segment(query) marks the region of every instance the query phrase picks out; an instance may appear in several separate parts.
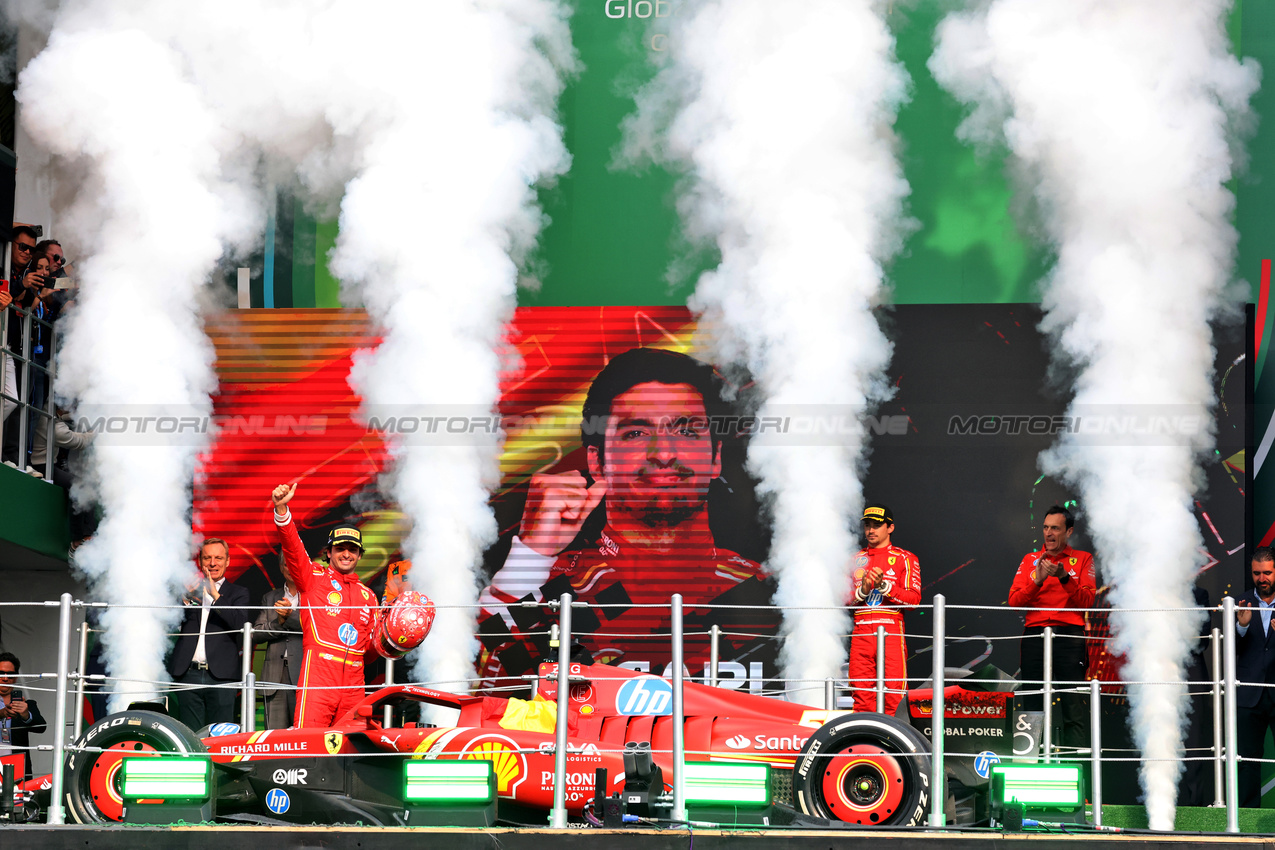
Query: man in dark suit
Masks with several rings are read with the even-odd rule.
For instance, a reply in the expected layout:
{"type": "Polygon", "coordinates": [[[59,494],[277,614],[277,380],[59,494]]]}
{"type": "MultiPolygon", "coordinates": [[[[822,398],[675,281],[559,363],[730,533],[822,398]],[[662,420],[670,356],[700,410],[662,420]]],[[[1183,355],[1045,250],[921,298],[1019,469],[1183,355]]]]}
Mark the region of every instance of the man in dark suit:
{"type": "Polygon", "coordinates": [[[20,670],[20,660],[13,653],[0,653],[0,755],[23,754],[25,759],[24,778],[31,778],[32,772],[29,750],[29,735],[46,732],[46,720],[41,716],[35,701],[24,699],[20,691],[15,692],[13,685],[20,670]]]}
{"type": "Polygon", "coordinates": [[[229,563],[228,546],[224,540],[210,537],[201,545],[199,559],[200,579],[185,595],[186,614],[168,664],[168,670],[174,681],[183,687],[178,690],[178,719],[193,730],[198,730],[209,724],[234,720],[236,697],[234,684],[241,680],[242,627],[250,618],[248,590],[224,579],[229,563]]]}
{"type": "MultiPolygon", "coordinates": [[[[1254,552],[1251,563],[1251,571],[1254,587],[1238,602],[1236,661],[1237,679],[1243,683],[1262,683],[1275,686],[1275,623],[1271,623],[1271,614],[1275,604],[1275,554],[1270,547],[1259,547],[1254,552]]],[[[1238,737],[1238,753],[1243,758],[1262,758],[1267,728],[1275,728],[1275,688],[1239,687],[1237,691],[1238,737]]],[[[1241,762],[1239,766],[1240,807],[1259,808],[1261,801],[1261,764],[1252,762],[1241,762]]]]}
{"type": "Polygon", "coordinates": [[[270,729],[285,729],[291,726],[295,713],[297,676],[301,668],[304,652],[297,592],[288,584],[265,593],[254,627],[254,641],[267,643],[262,679],[257,689],[265,698],[265,728],[270,729]]]}

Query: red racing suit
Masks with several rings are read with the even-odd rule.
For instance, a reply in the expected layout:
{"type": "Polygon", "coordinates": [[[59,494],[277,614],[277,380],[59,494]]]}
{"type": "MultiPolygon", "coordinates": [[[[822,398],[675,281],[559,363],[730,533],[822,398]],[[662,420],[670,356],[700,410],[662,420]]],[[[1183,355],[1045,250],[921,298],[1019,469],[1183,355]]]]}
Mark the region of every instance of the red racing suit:
{"type": "Polygon", "coordinates": [[[915,607],[921,600],[920,563],[913,553],[892,545],[886,547],[860,550],[852,574],[852,597],[849,604],[853,609],[854,623],[848,665],[849,681],[854,690],[854,711],[876,711],[877,627],[885,628],[884,667],[887,691],[884,702],[884,713],[893,715],[902,699],[906,686],[906,645],[903,633],[903,616],[900,608],[883,606],[915,607]],[[859,579],[872,566],[880,568],[883,575],[881,584],[864,596],[859,579]]]}
{"type": "Polygon", "coordinates": [[[607,526],[593,547],[549,557],[534,553],[516,538],[508,560],[480,597],[479,631],[483,646],[478,667],[486,685],[505,684],[499,678],[534,672],[538,660],[557,660],[544,637],[559,615],[547,609],[511,605],[523,599],[539,602],[557,600],[564,591],[597,607],[573,609],[573,642],[582,645],[598,664],[613,664],[665,676],[670,661],[671,595],[680,592],[684,598],[684,665],[697,680],[705,672],[710,655],[707,631],[713,623],[722,629],[723,686],[760,690],[767,676],[773,677],[779,614],[760,608],[707,608],[703,605],[769,606],[773,590],[760,564],[715,545],[711,538],[686,542],[672,552],[657,552],[624,541],[607,526]]]}
{"type": "Polygon", "coordinates": [[[294,727],[328,727],[352,708],[364,697],[364,652],[371,648],[371,639],[383,613],[373,592],[363,584],[355,573],[342,573],[324,563],[310,561],[289,512],[282,520],[276,514],[275,519],[282,538],[285,567],[298,591],[303,637],[304,656],[299,677],[294,727]]]}

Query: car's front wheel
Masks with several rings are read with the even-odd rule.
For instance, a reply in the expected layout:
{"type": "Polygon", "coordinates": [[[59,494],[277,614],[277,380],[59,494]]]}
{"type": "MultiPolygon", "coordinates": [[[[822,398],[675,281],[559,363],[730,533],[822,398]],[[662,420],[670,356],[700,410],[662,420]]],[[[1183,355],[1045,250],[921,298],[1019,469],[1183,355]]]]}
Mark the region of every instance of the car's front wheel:
{"type": "Polygon", "coordinates": [[[110,715],[95,723],[77,740],[75,746],[85,749],[70,752],[65,759],[64,796],[67,815],[77,823],[86,824],[120,821],[124,802],[120,793],[120,768],[125,757],[157,752],[194,754],[208,752],[200,738],[180,722],[165,715],[148,711],[126,711],[110,715]]]}

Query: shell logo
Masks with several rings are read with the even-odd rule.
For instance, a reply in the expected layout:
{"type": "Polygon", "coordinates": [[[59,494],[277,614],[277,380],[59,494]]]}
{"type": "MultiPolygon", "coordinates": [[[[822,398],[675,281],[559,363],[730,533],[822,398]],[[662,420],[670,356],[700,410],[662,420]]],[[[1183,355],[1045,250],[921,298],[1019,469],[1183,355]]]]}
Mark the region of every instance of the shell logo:
{"type": "Polygon", "coordinates": [[[329,605],[336,606],[341,604],[343,598],[341,593],[337,591],[332,591],[328,593],[327,598],[329,605]]]}
{"type": "Polygon", "coordinates": [[[493,771],[497,780],[497,793],[501,796],[510,796],[514,787],[519,784],[526,773],[525,757],[517,751],[517,747],[511,742],[499,739],[488,739],[473,741],[461,755],[462,759],[492,761],[493,771]]]}

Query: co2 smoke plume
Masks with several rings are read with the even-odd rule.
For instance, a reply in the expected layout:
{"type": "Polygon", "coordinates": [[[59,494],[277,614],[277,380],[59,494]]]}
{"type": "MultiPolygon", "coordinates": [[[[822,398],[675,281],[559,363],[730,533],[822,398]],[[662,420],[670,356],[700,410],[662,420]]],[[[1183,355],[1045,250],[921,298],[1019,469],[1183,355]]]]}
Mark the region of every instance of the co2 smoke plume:
{"type": "MultiPolygon", "coordinates": [[[[384,116],[363,144],[358,175],[346,188],[333,271],[345,280],[358,281],[369,312],[385,330],[381,347],[357,361],[350,380],[370,413],[394,414],[445,405],[479,417],[492,414],[498,402],[502,334],[515,306],[519,259],[533,246],[543,221],[532,185],[565,172],[570,160],[553,117],[565,74],[574,67],[566,4],[555,0],[510,0],[429,7],[430,25],[447,34],[448,50],[437,52],[405,48],[379,68],[360,68],[367,89],[383,100],[384,116]]],[[[495,539],[497,528],[487,500],[499,480],[500,435],[491,433],[466,445],[440,446],[391,442],[394,463],[388,489],[413,523],[403,550],[414,563],[411,582],[440,606],[432,634],[418,654],[416,677],[465,691],[474,671],[476,612],[477,601],[482,550],[495,539]]]]}
{"type": "MultiPolygon", "coordinates": [[[[762,395],[761,417],[786,405],[827,404],[861,412],[888,395],[883,374],[893,351],[872,313],[882,296],[884,263],[899,249],[907,187],[894,151],[893,123],[909,84],[876,1],[707,0],[684,4],[671,20],[667,63],[637,97],[638,111],[626,123],[625,158],[651,157],[686,168],[678,206],[690,237],[716,244],[721,265],[701,277],[693,301],[716,363],[748,367],[762,395]]],[[[773,540],[768,567],[778,578],[777,604],[785,606],[781,665],[785,678],[809,681],[841,676],[849,617],[839,606],[849,593],[849,564],[863,502],[861,475],[866,461],[863,429],[841,445],[795,447],[776,437],[755,436],[749,448],[749,463],[773,514],[773,540]]]]}
{"type": "MultiPolygon", "coordinates": [[[[98,23],[87,6],[65,16],[44,50],[24,70],[18,95],[26,128],[36,143],[80,169],[82,181],[69,220],[88,250],[78,264],[83,289],[60,360],[58,393],[79,398],[82,409],[177,409],[184,413],[209,414],[213,354],[198,320],[199,293],[226,240],[245,236],[244,206],[220,177],[222,127],[182,70],[182,56],[143,31],[98,23]],[[182,128],[180,142],[155,129],[155,108],[162,103],[166,121],[182,128]]],[[[130,446],[98,442],[90,481],[105,512],[96,536],[77,553],[77,560],[104,601],[123,605],[173,606],[191,569],[189,503],[195,461],[203,446],[187,438],[168,445],[130,446]]],[[[177,610],[114,608],[103,617],[108,675],[124,680],[112,697],[112,709],[152,695],[164,674],[166,635],[179,619],[177,610]]]]}
{"type": "MultiPolygon", "coordinates": [[[[543,224],[531,186],[566,169],[568,161],[553,115],[563,76],[574,67],[566,4],[557,0],[449,0],[427,4],[402,0],[371,7],[351,0],[116,4],[101,2],[14,5],[13,13],[49,30],[48,46],[19,77],[22,119],[33,139],[79,180],[61,235],[82,246],[80,316],[69,329],[57,391],[80,402],[81,411],[150,405],[186,414],[210,412],[212,350],[200,327],[200,293],[223,249],[259,241],[265,220],[262,181],[296,177],[313,196],[328,201],[344,196],[334,268],[383,328],[384,344],[359,360],[351,379],[369,405],[447,405],[488,413],[497,403],[502,328],[514,305],[519,265],[543,224]],[[420,33],[446,34],[425,46],[420,33]]],[[[460,682],[472,676],[473,624],[480,552],[496,531],[486,497],[497,476],[498,436],[477,446],[438,448],[394,444],[390,490],[412,522],[404,553],[418,563],[411,579],[440,606],[438,624],[423,650],[426,676],[460,682]]],[[[99,534],[78,556],[100,598],[115,604],[172,606],[190,573],[190,490],[198,446],[185,435],[178,446],[121,446],[99,439],[92,456],[92,479],[105,516],[99,534]]],[[[105,621],[108,675],[144,682],[148,694],[163,677],[164,636],[176,623],[179,611],[144,608],[112,612],[105,621]]],[[[138,695],[115,697],[115,708],[138,695]]]]}
{"type": "MultiPolygon", "coordinates": [[[[1236,167],[1228,133],[1258,85],[1257,68],[1234,59],[1223,27],[1230,0],[995,0],[943,20],[930,67],[941,84],[973,109],[961,132],[974,141],[1005,140],[1041,214],[1058,261],[1043,286],[1042,306],[1056,361],[1076,370],[1072,415],[1134,413],[1156,404],[1207,421],[1214,398],[1211,382],[1214,355],[1209,322],[1225,305],[1237,237],[1229,221],[1235,201],[1225,185],[1236,167]]],[[[1203,560],[1192,500],[1200,481],[1199,456],[1213,445],[1211,431],[1169,445],[1113,446],[1098,439],[1066,434],[1041,460],[1042,469],[1077,487],[1085,521],[1117,609],[1188,609],[1194,604],[1190,586],[1203,560]]],[[[1187,703],[1182,669],[1203,621],[1195,612],[1139,613],[1117,610],[1112,615],[1116,652],[1128,655],[1122,678],[1142,683],[1129,686],[1131,726],[1143,759],[1140,774],[1151,828],[1172,830],[1187,703]]]]}

